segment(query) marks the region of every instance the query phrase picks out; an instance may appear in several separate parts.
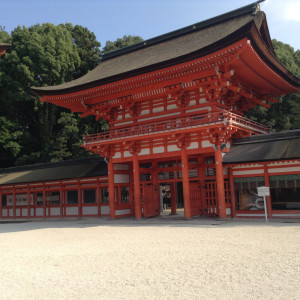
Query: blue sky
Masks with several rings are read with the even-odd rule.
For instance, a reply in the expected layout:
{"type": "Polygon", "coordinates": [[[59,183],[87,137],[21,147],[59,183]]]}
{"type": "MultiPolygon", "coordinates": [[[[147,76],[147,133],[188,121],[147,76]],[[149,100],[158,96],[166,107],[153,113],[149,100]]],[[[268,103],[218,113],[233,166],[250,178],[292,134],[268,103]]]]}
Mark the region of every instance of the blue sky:
{"type": "MultiPolygon", "coordinates": [[[[255,2],[254,0],[139,0],[0,0],[0,25],[5,26],[7,31],[10,32],[19,25],[29,27],[37,23],[41,24],[47,22],[57,24],[70,22],[74,25],[80,25],[86,27],[95,34],[103,47],[108,39],[113,41],[126,34],[137,35],[147,39],[184,27],[255,2]]],[[[266,13],[271,37],[291,45],[296,49],[300,49],[300,0],[267,0],[261,3],[261,9],[266,13]]]]}

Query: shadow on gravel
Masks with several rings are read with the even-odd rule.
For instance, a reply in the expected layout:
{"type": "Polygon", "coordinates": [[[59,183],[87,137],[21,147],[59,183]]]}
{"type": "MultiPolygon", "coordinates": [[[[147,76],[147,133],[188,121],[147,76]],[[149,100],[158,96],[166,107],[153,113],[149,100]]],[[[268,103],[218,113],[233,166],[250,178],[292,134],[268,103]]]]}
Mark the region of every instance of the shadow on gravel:
{"type": "Polygon", "coordinates": [[[104,218],[85,218],[55,219],[36,219],[28,220],[24,219],[20,220],[0,220],[0,233],[16,232],[45,229],[50,228],[56,229],[63,228],[76,228],[80,229],[96,227],[157,227],[200,228],[216,229],[222,228],[227,229],[247,226],[260,227],[281,227],[296,226],[300,228],[300,219],[291,220],[289,219],[272,219],[266,224],[265,220],[255,219],[221,219],[215,218],[215,219],[203,217],[194,217],[191,219],[186,219],[180,216],[165,216],[163,217],[147,218],[138,220],[131,218],[127,218],[112,220],[106,217],[104,218]]]}

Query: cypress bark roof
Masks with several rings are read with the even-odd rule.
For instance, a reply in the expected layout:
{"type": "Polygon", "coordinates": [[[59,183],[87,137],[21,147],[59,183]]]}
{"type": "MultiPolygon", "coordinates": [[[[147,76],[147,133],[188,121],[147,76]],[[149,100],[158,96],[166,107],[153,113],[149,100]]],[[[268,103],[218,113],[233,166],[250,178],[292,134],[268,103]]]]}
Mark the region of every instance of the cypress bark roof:
{"type": "Polygon", "coordinates": [[[77,91],[105,84],[174,65],[212,53],[246,37],[251,38],[255,31],[258,35],[264,49],[260,49],[261,54],[263,52],[268,61],[290,82],[294,85],[300,86],[300,80],[283,67],[275,57],[266,21],[265,14],[259,10],[259,3],[263,1],[258,1],[244,7],[187,27],[148,40],[141,43],[111,52],[103,55],[102,60],[96,68],[81,78],[60,85],[40,88],[37,87],[31,88],[37,93],[41,95],[58,95],[77,91]]]}
{"type": "Polygon", "coordinates": [[[223,160],[223,164],[235,164],[255,162],[274,161],[300,159],[300,129],[295,130],[287,131],[265,134],[252,136],[238,139],[234,140],[233,144],[229,152],[224,155],[223,160]]]}
{"type": "Polygon", "coordinates": [[[74,160],[64,161],[53,163],[37,164],[28,166],[16,167],[4,169],[0,169],[0,185],[4,185],[24,183],[38,182],[58,180],[71,179],[75,179],[91,177],[98,176],[103,176],[107,175],[107,164],[105,163],[103,158],[86,158],[82,159],[78,159],[74,160]]]}

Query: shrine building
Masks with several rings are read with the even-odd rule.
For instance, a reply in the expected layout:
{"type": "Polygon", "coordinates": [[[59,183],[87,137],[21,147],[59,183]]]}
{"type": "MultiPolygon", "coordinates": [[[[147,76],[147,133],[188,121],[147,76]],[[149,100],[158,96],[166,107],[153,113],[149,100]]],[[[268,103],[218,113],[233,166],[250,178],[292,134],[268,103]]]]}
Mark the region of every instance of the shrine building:
{"type": "MultiPolygon", "coordinates": [[[[51,216],[51,205],[47,208],[47,192],[56,191],[56,215],[65,216],[69,197],[76,200],[71,214],[79,216],[88,214],[101,216],[101,209],[112,218],[131,215],[137,218],[159,216],[163,204],[169,207],[173,215],[179,207],[184,208],[185,219],[195,216],[242,217],[263,217],[261,198],[257,197],[257,187],[264,185],[274,189],[267,198],[269,216],[287,216],[296,217],[300,215],[300,170],[299,131],[269,134],[270,128],[248,119],[244,115],[249,109],[259,105],[267,108],[281,96],[300,91],[300,80],[287,70],[276,58],[269,33],[265,14],[261,10],[258,1],[239,9],[145,41],[125,48],[104,54],[99,65],[93,70],[79,79],[56,86],[33,88],[43,101],[66,108],[73,112],[80,113],[82,118],[93,114],[97,122],[101,117],[108,122],[109,130],[84,137],[83,148],[103,157],[94,163],[94,173],[72,178],[61,178],[57,175],[52,178],[38,181],[38,176],[24,182],[17,175],[13,181],[5,180],[0,183],[2,196],[11,197],[12,215],[16,216],[17,194],[26,194],[27,199],[40,197],[40,215],[51,216]],[[91,197],[96,205],[85,205],[84,197],[91,197]],[[37,192],[32,184],[38,184],[37,192]],[[90,188],[95,192],[83,192],[90,188]],[[101,173],[107,166],[107,173],[101,173]]],[[[26,214],[30,214],[31,204],[28,200],[25,206],[26,214]]],[[[15,174],[22,171],[10,170],[15,174]]],[[[35,199],[32,205],[38,205],[35,199]]]]}

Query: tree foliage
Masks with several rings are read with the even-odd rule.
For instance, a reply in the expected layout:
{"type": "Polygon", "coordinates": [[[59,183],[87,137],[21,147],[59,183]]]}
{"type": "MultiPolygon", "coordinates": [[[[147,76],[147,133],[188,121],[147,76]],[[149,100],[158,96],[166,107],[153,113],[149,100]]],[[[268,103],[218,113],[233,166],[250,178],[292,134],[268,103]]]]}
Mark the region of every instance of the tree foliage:
{"type": "Polygon", "coordinates": [[[4,27],[0,25],[0,43],[11,43],[11,38],[8,32],[6,30],[5,32],[5,27],[4,27]]]}
{"type": "MultiPolygon", "coordinates": [[[[55,25],[47,23],[42,25],[37,24],[28,28],[24,27],[17,27],[11,34],[12,45],[0,63],[0,115],[5,116],[23,132],[23,137],[20,141],[20,150],[15,157],[15,163],[22,164],[69,158],[77,154],[71,151],[80,152],[76,147],[71,147],[70,143],[64,144],[60,131],[62,127],[60,121],[64,109],[48,103],[39,102],[39,97],[32,92],[31,86],[44,86],[61,84],[83,75],[97,64],[100,56],[99,43],[95,40],[95,35],[83,27],[70,24],[54,26],[55,25]],[[64,155],[58,151],[54,144],[59,144],[63,147],[68,147],[64,155]]],[[[71,115],[69,120],[73,120],[72,113],[64,112],[71,115]]],[[[4,164],[0,156],[0,165],[4,164]]],[[[77,115],[73,118],[80,119],[77,115]]]]}
{"type": "Polygon", "coordinates": [[[103,51],[104,53],[116,50],[129,46],[136,44],[143,41],[143,40],[140,36],[130,35],[124,35],[123,38],[119,38],[115,41],[114,42],[110,41],[107,41],[105,46],[103,49],[103,51]]]}

